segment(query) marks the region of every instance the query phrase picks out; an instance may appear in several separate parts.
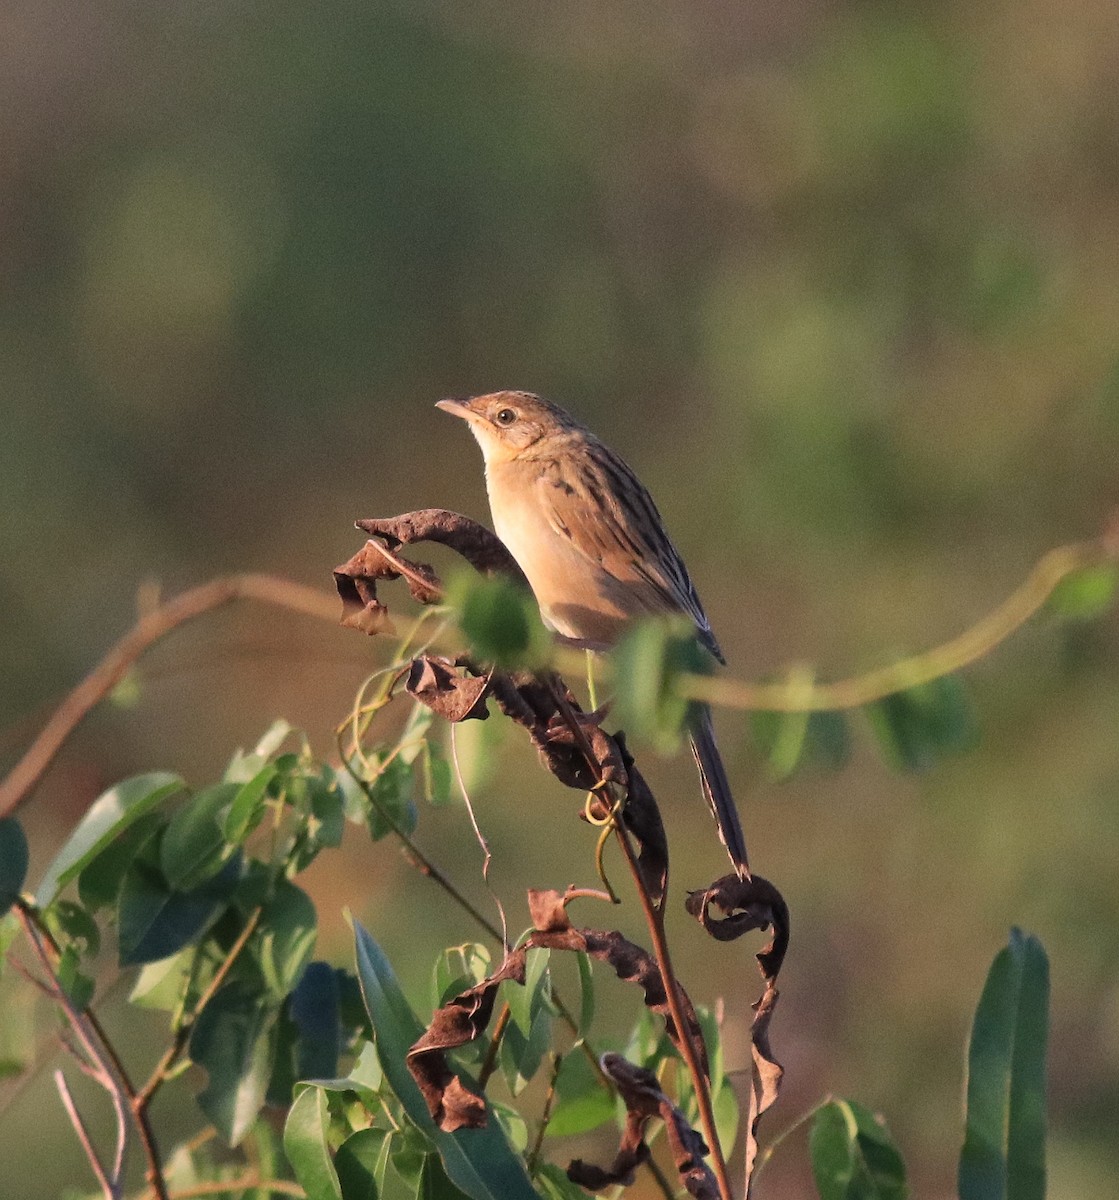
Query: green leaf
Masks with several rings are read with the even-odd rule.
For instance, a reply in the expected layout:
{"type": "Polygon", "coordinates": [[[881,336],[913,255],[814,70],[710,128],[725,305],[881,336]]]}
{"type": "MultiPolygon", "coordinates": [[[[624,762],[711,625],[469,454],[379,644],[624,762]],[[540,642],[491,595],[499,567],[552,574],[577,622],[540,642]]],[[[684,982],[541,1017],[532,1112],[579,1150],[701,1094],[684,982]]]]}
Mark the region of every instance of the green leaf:
{"type": "Polygon", "coordinates": [[[1102,563],[1081,569],[1063,578],[1053,590],[1048,599],[1047,606],[1050,611],[1063,618],[1081,621],[1093,620],[1105,614],[1113,607],[1119,587],[1119,563],[1102,563]]]}
{"type": "Polygon", "coordinates": [[[253,956],[261,970],[265,985],[277,1000],[282,999],[297,983],[313,952],[317,931],[317,914],[313,903],[303,890],[285,879],[277,881],[273,894],[265,903],[251,943],[253,956]]]}
{"type": "Polygon", "coordinates": [[[330,1123],[329,1107],[325,1091],[313,1085],[305,1085],[298,1089],[284,1127],[284,1149],[299,1184],[303,1187],[309,1200],[342,1200],[343,1193],[330,1153],[328,1139],[330,1123]]]}
{"type": "Polygon", "coordinates": [[[438,1153],[430,1153],[424,1157],[421,1167],[416,1195],[418,1200],[465,1200],[465,1195],[462,1190],[455,1186],[448,1177],[438,1153]]]}
{"type": "Polygon", "coordinates": [[[196,947],[188,946],[178,953],[145,965],[141,970],[128,997],[130,1003],[140,1007],[166,1011],[175,1011],[182,999],[190,977],[196,953],[196,947]]]}
{"type": "Polygon", "coordinates": [[[0,819],[0,915],[6,913],[19,895],[26,877],[29,860],[28,844],[20,822],[14,817],[0,819]]]}
{"type": "Polygon", "coordinates": [[[864,1106],[845,1100],[831,1100],[818,1110],[812,1124],[809,1145],[813,1173],[820,1200],[904,1200],[908,1194],[903,1161],[883,1124],[864,1106]]]}
{"type": "Polygon", "coordinates": [[[753,742],[765,759],[767,775],[776,782],[787,780],[799,769],[813,766],[822,770],[837,770],[845,764],[850,754],[850,739],[846,718],[842,712],[823,711],[791,713],[758,710],[750,715],[750,729],[753,742]]]}
{"type": "Polygon", "coordinates": [[[127,873],[120,894],[118,916],[120,965],[125,966],[151,962],[168,957],[196,939],[220,917],[236,887],[240,872],[239,856],[230,860],[220,873],[199,888],[184,892],[172,888],[146,850],[134,860],[127,873]]]}
{"type": "Polygon", "coordinates": [[[480,943],[466,943],[461,945],[447,948],[437,957],[433,970],[431,995],[433,1008],[440,1007],[454,996],[482,981],[488,975],[491,961],[488,949],[480,943]]]}
{"type": "Polygon", "coordinates": [[[249,782],[275,755],[280,746],[289,735],[298,732],[284,718],[278,718],[261,738],[252,752],[236,751],[223,775],[223,782],[243,784],[249,782]]]}
{"type": "Polygon", "coordinates": [[[240,982],[226,983],[211,999],[198,1018],[191,1035],[189,1047],[190,1058],[208,1072],[207,1086],[198,1096],[198,1103],[209,1120],[230,1145],[237,1145],[251,1128],[264,1102],[274,1055],[278,1007],[270,998],[240,982]]]}
{"type": "Polygon", "coordinates": [[[542,666],[547,662],[552,643],[551,637],[540,619],[538,607],[532,595],[506,576],[484,577],[472,574],[459,574],[448,590],[448,602],[458,610],[460,627],[476,657],[504,669],[531,669],[542,666]]]}
{"type": "Polygon", "coordinates": [[[376,1200],[380,1192],[388,1162],[392,1135],[388,1129],[366,1128],[354,1132],[339,1146],[334,1163],[341,1190],[342,1200],[376,1200]]]}
{"type": "Polygon", "coordinates": [[[424,743],[423,768],[424,798],[433,806],[440,807],[449,804],[452,798],[453,786],[453,777],[452,766],[437,743],[428,740],[424,743]]]}
{"type": "Polygon", "coordinates": [[[168,823],[168,817],[157,811],[151,811],[131,824],[83,868],[78,877],[78,888],[80,901],[93,913],[104,906],[117,905],[125,874],[138,853],[153,837],[156,831],[168,823]]]}
{"type": "Polygon", "coordinates": [[[959,1165],[959,1195],[962,1200],[1043,1200],[1046,1188],[1045,1142],[1046,1130],[1046,1061],[1048,1030],[1049,968],[1046,954],[1039,940],[1013,928],[1008,945],[994,958],[974,1019],[968,1055],[964,1144],[959,1165]]]}
{"type": "Polygon", "coordinates": [[[615,1099],[612,1090],[606,1086],[580,1047],[575,1047],[563,1057],[556,1081],[556,1098],[547,1132],[554,1136],[581,1134],[613,1121],[615,1116],[615,1099]]]}
{"type": "Polygon", "coordinates": [[[96,922],[87,910],[81,906],[70,901],[57,900],[45,914],[48,927],[60,943],[82,942],[82,947],[75,946],[75,950],[83,957],[94,956],[100,951],[101,938],[100,930],[96,922]]]}
{"type": "Polygon", "coordinates": [[[411,799],[413,776],[411,767],[397,756],[383,766],[376,777],[368,786],[368,795],[371,805],[368,817],[370,835],[375,841],[393,832],[393,826],[386,816],[408,835],[415,831],[418,817],[415,806],[411,799]]]}
{"type": "Polygon", "coordinates": [[[172,818],[160,844],[160,866],[169,884],[177,890],[191,890],[216,874],[235,847],[226,842],[223,830],[223,819],[226,811],[239,790],[236,784],[222,783],[201,790],[172,818]]]}
{"type": "Polygon", "coordinates": [[[530,949],[527,956],[525,985],[508,983],[503,992],[510,1009],[511,1020],[500,1047],[499,1058],[510,1092],[516,1097],[535,1075],[551,1042],[553,1016],[550,1004],[549,950],[544,949],[530,949]]]}
{"type": "Polygon", "coordinates": [[[41,909],[47,907],[59,890],[72,880],[102,851],[130,825],[170,796],[185,789],[185,784],[178,776],[165,772],[157,772],[131,778],[118,784],[101,795],[92,805],[49,867],[37,891],[36,902],[41,909]]]}
{"type": "Polygon", "coordinates": [[[595,998],[592,959],[584,952],[580,951],[576,955],[580,985],[580,1007],[576,1030],[577,1037],[585,1037],[593,1022],[595,1010],[595,998]]]}
{"type": "Polygon", "coordinates": [[[377,943],[359,923],[354,922],[356,965],[365,1004],[373,1026],[378,1055],[389,1083],[411,1120],[437,1145],[449,1178],[473,1200],[537,1200],[520,1156],[512,1149],[497,1121],[491,1119],[483,1129],[464,1129],[448,1134],[437,1129],[418,1088],[406,1065],[407,1052],[424,1030],[405,999],[391,967],[377,943]]]}
{"type": "Polygon", "coordinates": [[[308,964],[290,998],[289,1015],[298,1032],[296,1073],[299,1079],[327,1078],[336,1075],[341,1044],[341,1024],[339,1012],[339,987],[335,970],[328,963],[319,961],[308,964]]]}
{"type": "Polygon", "coordinates": [[[256,828],[266,811],[266,799],[269,786],[278,774],[274,764],[267,764],[246,782],[238,787],[223,822],[223,834],[230,842],[241,843],[256,828]]]}
{"type": "Polygon", "coordinates": [[[56,969],[59,984],[75,1008],[81,1010],[86,1008],[92,999],[94,991],[94,980],[79,970],[80,956],[74,946],[66,946],[63,951],[56,969]]]}
{"type": "Polygon", "coordinates": [[[898,770],[917,771],[929,769],[941,758],[973,748],[978,739],[978,729],[968,695],[961,680],[955,676],[945,676],[913,688],[893,694],[866,707],[865,711],[887,761],[898,770]]]}
{"type": "Polygon", "coordinates": [[[586,1200],[587,1194],[583,1189],[569,1179],[562,1168],[552,1163],[543,1163],[535,1175],[536,1183],[542,1190],[546,1200],[586,1200]]]}
{"type": "Polygon", "coordinates": [[[710,659],[698,644],[692,624],[685,618],[654,618],[637,623],[613,650],[615,693],[613,716],[631,737],[645,741],[662,752],[677,748],[693,704],[678,691],[676,680],[681,673],[703,673],[710,665],[710,659]]]}

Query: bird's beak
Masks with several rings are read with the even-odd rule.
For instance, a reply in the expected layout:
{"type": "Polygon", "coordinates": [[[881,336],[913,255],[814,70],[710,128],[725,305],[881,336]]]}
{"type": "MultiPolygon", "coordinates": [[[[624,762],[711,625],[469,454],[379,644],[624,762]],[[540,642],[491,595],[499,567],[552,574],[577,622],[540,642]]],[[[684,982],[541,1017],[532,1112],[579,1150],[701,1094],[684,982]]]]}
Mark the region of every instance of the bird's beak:
{"type": "Polygon", "coordinates": [[[467,400],[456,397],[449,397],[437,401],[435,407],[439,408],[463,419],[467,419],[474,415],[469,408],[467,400]]]}

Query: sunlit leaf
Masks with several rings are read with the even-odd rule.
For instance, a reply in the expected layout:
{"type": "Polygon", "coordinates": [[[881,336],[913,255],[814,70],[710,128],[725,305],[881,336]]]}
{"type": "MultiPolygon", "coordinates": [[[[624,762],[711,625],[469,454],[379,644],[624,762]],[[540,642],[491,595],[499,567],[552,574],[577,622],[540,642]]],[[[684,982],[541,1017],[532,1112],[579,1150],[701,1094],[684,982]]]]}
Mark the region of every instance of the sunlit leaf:
{"type": "Polygon", "coordinates": [[[814,1179],[821,1200],[904,1200],[908,1194],[903,1161],[883,1124],[865,1107],[847,1100],[832,1100],[821,1107],[814,1117],[810,1133],[809,1146],[814,1179]]]}
{"type": "Polygon", "coordinates": [[[366,1007],[373,1025],[379,1058],[389,1083],[415,1125],[437,1144],[450,1179],[473,1200],[537,1200],[521,1158],[510,1146],[498,1122],[490,1120],[483,1129],[463,1129],[450,1134],[437,1130],[418,1087],[406,1066],[406,1054],[424,1030],[404,996],[390,964],[375,941],[360,924],[355,922],[356,967],[366,1007]]]}
{"type": "Polygon", "coordinates": [[[265,985],[277,1000],[282,999],[296,984],[313,952],[317,929],[317,914],[313,903],[303,890],[287,880],[281,879],[276,884],[272,895],[264,905],[251,943],[253,956],[260,967],[265,985]]]}
{"type": "Polygon", "coordinates": [[[261,820],[266,810],[266,799],[269,786],[277,776],[275,764],[267,764],[247,781],[238,787],[223,821],[223,833],[228,840],[235,843],[243,841],[261,820]]]}
{"type": "Polygon", "coordinates": [[[504,575],[489,577],[463,574],[453,581],[448,596],[449,603],[458,610],[460,626],[472,649],[479,659],[506,669],[539,667],[547,661],[552,639],[540,619],[538,607],[531,594],[504,575]]]}
{"type": "Polygon", "coordinates": [[[964,1145],[961,1154],[958,1179],[960,1200],[1043,1200],[1046,1192],[1045,1138],[1046,1134],[1046,1061],[1048,1032],[1049,964],[1039,940],[1013,928],[1008,944],[994,959],[974,1018],[968,1054],[964,1145]]]}
{"type": "Polygon", "coordinates": [[[36,903],[43,909],[51,902],[59,890],[69,882],[126,828],[168,797],[185,788],[185,784],[178,776],[165,772],[156,772],[131,778],[118,784],[101,795],[92,805],[47,870],[36,894],[36,903]]]}
{"type": "Polygon", "coordinates": [[[392,1131],[378,1128],[366,1128],[354,1132],[340,1145],[334,1160],[334,1164],[341,1190],[342,1200],[376,1200],[381,1192],[391,1147],[392,1131]]]}
{"type": "Polygon", "coordinates": [[[1105,614],[1114,606],[1119,586],[1119,564],[1103,563],[1084,568],[1064,577],[1057,585],[1048,598],[1047,606],[1051,612],[1063,618],[1086,621],[1095,619],[1105,614]]]}
{"type": "Polygon", "coordinates": [[[313,1085],[307,1085],[299,1089],[285,1122],[283,1143],[285,1152],[299,1183],[307,1194],[307,1200],[342,1200],[343,1194],[330,1152],[328,1139],[330,1120],[327,1098],[323,1090],[313,1085]]]}
{"type": "Polygon", "coordinates": [[[604,1082],[580,1047],[574,1047],[564,1056],[556,1081],[556,1097],[548,1129],[554,1136],[581,1134],[613,1121],[616,1111],[614,1092],[604,1082]]]}
{"type": "Polygon", "coordinates": [[[711,661],[698,644],[693,626],[685,619],[647,619],[637,624],[626,634],[613,651],[615,698],[612,716],[630,736],[645,741],[662,750],[672,750],[678,744],[692,706],[675,685],[680,673],[701,673],[709,667],[711,661]]]}

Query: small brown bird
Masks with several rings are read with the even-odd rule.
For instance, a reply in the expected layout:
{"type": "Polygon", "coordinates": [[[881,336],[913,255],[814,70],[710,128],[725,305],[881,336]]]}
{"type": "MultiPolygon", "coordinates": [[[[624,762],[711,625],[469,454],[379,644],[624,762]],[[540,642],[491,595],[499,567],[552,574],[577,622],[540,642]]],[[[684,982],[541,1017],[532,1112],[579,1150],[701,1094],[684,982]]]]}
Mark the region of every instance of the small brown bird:
{"type": "MultiPolygon", "coordinates": [[[[633,619],[643,616],[682,613],[694,622],[699,643],[721,663],[725,661],[683,561],[668,536],[652,497],[624,461],[565,410],[535,395],[517,391],[503,391],[467,399],[449,397],[436,406],[466,420],[483,453],[488,493],[495,530],[527,576],[546,624],[563,637],[597,650],[612,646],[633,619]]],[[[698,706],[689,733],[704,790],[737,875],[749,879],[745,841],[706,706],[698,706]]]]}

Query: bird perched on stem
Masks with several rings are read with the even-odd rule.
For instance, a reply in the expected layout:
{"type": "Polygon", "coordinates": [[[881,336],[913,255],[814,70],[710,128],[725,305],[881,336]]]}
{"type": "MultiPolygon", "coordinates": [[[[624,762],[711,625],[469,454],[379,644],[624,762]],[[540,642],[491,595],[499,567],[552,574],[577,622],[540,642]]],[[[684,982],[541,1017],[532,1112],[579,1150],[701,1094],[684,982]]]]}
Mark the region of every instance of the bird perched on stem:
{"type": "MultiPolygon", "coordinates": [[[[635,617],[683,613],[694,623],[697,641],[720,663],[725,661],[684,563],[668,536],[650,494],[623,460],[562,408],[529,392],[503,391],[467,399],[445,398],[436,406],[466,420],[484,455],[488,494],[495,530],[528,578],[545,623],[565,638],[597,650],[612,646],[635,617]]],[[[749,878],[745,841],[713,731],[709,707],[696,704],[688,732],[704,790],[737,875],[749,878]]]]}

